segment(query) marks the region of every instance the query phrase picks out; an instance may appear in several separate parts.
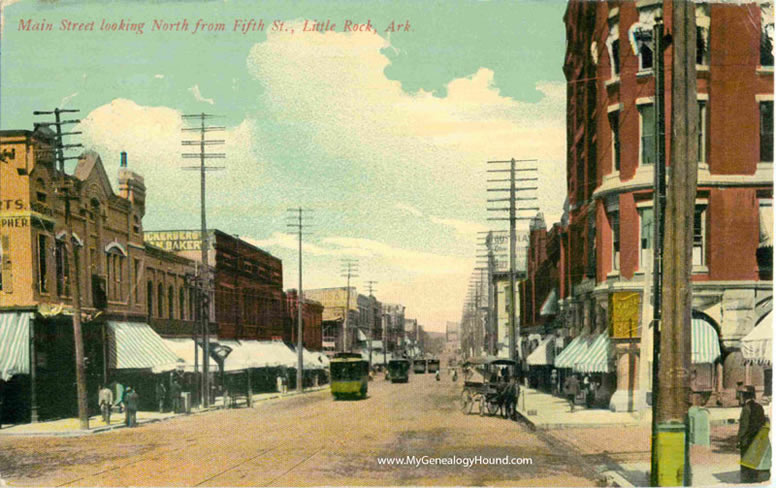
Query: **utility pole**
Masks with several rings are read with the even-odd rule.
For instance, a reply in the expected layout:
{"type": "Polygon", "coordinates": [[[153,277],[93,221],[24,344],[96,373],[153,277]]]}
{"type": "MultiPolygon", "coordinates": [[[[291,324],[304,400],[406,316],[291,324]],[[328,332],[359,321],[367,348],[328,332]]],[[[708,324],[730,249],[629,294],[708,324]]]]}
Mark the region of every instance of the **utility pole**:
{"type": "Polygon", "coordinates": [[[350,338],[351,332],[349,327],[350,303],[350,282],[351,278],[358,277],[357,273],[358,269],[358,260],[354,259],[346,258],[341,260],[341,277],[347,278],[346,297],[346,301],[344,314],[343,331],[343,351],[352,352],[353,341],[351,337],[350,338]]]}
{"type": "MultiPolygon", "coordinates": [[[[225,153],[210,153],[205,150],[206,145],[224,145],[226,140],[205,140],[205,133],[225,130],[225,127],[205,126],[205,120],[217,116],[209,114],[201,113],[182,116],[184,120],[199,120],[199,127],[186,127],[182,129],[185,133],[196,131],[200,133],[200,140],[182,140],[182,146],[199,146],[199,153],[182,153],[182,159],[200,159],[199,166],[184,167],[183,170],[195,170],[200,172],[200,180],[201,198],[200,202],[201,220],[200,240],[202,265],[200,269],[198,284],[198,290],[200,297],[199,304],[201,308],[201,325],[203,341],[202,382],[201,394],[203,399],[202,405],[206,408],[210,406],[210,390],[209,367],[210,350],[209,341],[209,308],[210,296],[208,252],[209,252],[209,240],[206,217],[206,173],[210,171],[223,170],[224,167],[205,166],[205,159],[225,159],[225,153]]],[[[195,339],[195,362],[198,354],[197,343],[195,339]]]]}
{"type": "Polygon", "coordinates": [[[303,229],[309,226],[303,220],[303,215],[305,211],[309,212],[311,210],[299,207],[288,209],[293,220],[287,224],[288,227],[298,232],[298,291],[297,296],[298,300],[297,307],[297,369],[296,380],[297,392],[303,393],[303,352],[304,348],[303,337],[303,316],[302,318],[303,302],[302,273],[303,268],[302,247],[303,229]]]}
{"type": "MultiPolygon", "coordinates": [[[[74,191],[73,180],[68,180],[65,170],[65,161],[75,159],[79,157],[65,157],[64,151],[68,149],[81,148],[83,144],[63,144],[63,136],[78,135],[82,132],[62,132],[62,125],[78,124],[81,120],[61,120],[61,114],[80,112],[76,109],[62,109],[56,108],[52,111],[35,111],[32,115],[54,115],[55,121],[51,123],[39,123],[35,126],[54,126],[56,134],[55,143],[55,155],[59,166],[60,178],[58,192],[65,205],[65,221],[66,227],[65,246],[69,259],[73,264],[74,278],[72,298],[73,314],[73,328],[76,370],[77,398],[79,421],[79,425],[82,430],[89,430],[89,421],[83,339],[82,332],[80,274],[78,255],[73,236],[73,226],[70,201],[80,198],[74,191]]],[[[33,405],[37,407],[35,385],[32,385],[33,405]]],[[[37,422],[37,408],[32,413],[32,420],[37,422]]],[[[34,341],[31,346],[34,350],[34,341]]]]}
{"type": "Polygon", "coordinates": [[[697,179],[698,146],[697,133],[698,128],[697,85],[695,62],[696,37],[695,8],[693,2],[672,2],[672,45],[671,162],[666,194],[664,243],[662,271],[661,329],[658,395],[655,414],[657,425],[655,440],[653,466],[658,486],[689,485],[691,481],[687,430],[687,415],[689,403],[689,373],[691,352],[692,268],[692,247],[697,179]]]}
{"type": "MultiPolygon", "coordinates": [[[[373,286],[379,282],[372,280],[367,280],[366,283],[370,299],[370,324],[369,345],[368,349],[369,353],[369,360],[370,368],[372,365],[372,355],[374,335],[374,330],[375,320],[373,304],[374,299],[373,290],[373,286]]],[[[385,347],[383,344],[383,348],[385,347]]]]}
{"type": "Polygon", "coordinates": [[[664,219],[666,185],[665,134],[665,86],[664,75],[665,71],[664,44],[664,25],[662,17],[658,17],[653,28],[653,50],[655,62],[654,72],[655,84],[655,146],[656,161],[654,170],[653,213],[653,235],[652,304],[653,308],[652,329],[652,405],[651,438],[651,459],[650,484],[658,487],[657,450],[657,404],[659,393],[660,323],[661,322],[662,270],[664,219]]]}
{"type": "MultiPolygon", "coordinates": [[[[509,198],[488,199],[488,202],[508,202],[508,207],[488,207],[487,211],[509,211],[509,217],[492,217],[487,220],[507,220],[509,224],[509,257],[510,269],[509,273],[510,295],[507,299],[511,306],[509,310],[509,358],[516,362],[520,359],[517,349],[517,343],[520,333],[516,310],[516,223],[520,220],[529,221],[534,217],[518,213],[522,211],[535,212],[539,210],[539,206],[524,207],[517,202],[537,202],[536,192],[538,188],[535,184],[538,180],[538,167],[534,165],[526,167],[521,163],[537,163],[536,159],[517,160],[513,158],[507,161],[488,161],[488,164],[509,164],[509,169],[498,169],[486,170],[490,173],[510,173],[507,179],[488,180],[489,183],[509,183],[509,188],[488,188],[488,192],[509,192],[509,198]],[[518,172],[525,172],[532,176],[521,178],[515,177],[518,172]],[[528,196],[518,196],[518,192],[529,192],[520,194],[528,196]]],[[[518,370],[511,373],[516,374],[518,370]]]]}

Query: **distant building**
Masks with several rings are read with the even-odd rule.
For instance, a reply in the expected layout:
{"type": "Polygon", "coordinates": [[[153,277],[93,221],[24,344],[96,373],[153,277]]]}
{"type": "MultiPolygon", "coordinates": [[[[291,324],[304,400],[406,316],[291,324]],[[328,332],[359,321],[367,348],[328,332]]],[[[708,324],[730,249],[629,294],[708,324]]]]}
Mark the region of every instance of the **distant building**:
{"type": "MultiPolygon", "coordinates": [[[[302,305],[303,341],[305,348],[311,351],[321,351],[323,348],[323,340],[322,318],[324,307],[318,302],[305,298],[302,305]]],[[[286,290],[287,317],[288,323],[287,329],[290,330],[290,341],[295,345],[297,341],[298,313],[298,300],[297,289],[286,290]]]]}
{"type": "MultiPolygon", "coordinates": [[[[269,340],[276,339],[290,341],[291,331],[287,328],[285,299],[283,295],[282,268],[281,260],[243,240],[219,230],[209,231],[209,243],[208,262],[214,269],[215,290],[214,294],[216,315],[215,319],[218,338],[223,339],[269,340]]],[[[200,231],[168,230],[145,232],[145,242],[201,263],[200,231]]]]}
{"type": "Polygon", "coordinates": [[[306,298],[317,301],[324,307],[322,319],[323,325],[323,334],[322,341],[323,349],[329,352],[350,350],[358,331],[359,321],[358,293],[355,287],[351,287],[348,295],[348,287],[338,287],[334,288],[311,289],[304,292],[306,298]],[[346,309],[348,318],[347,324],[349,331],[344,331],[345,323],[346,309]]]}

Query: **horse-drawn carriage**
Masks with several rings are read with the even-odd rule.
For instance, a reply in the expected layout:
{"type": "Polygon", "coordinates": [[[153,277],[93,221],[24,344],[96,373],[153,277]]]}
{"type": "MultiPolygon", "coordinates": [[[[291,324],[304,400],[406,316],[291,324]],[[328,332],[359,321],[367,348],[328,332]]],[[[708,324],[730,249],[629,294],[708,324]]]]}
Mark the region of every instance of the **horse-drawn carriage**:
{"type": "Polygon", "coordinates": [[[488,414],[493,415],[501,411],[503,417],[513,418],[516,403],[518,387],[514,379],[507,380],[508,375],[498,374],[504,368],[509,368],[513,371],[516,364],[513,360],[491,357],[469,359],[462,366],[464,373],[464,384],[460,399],[461,409],[464,414],[470,414],[476,405],[481,416],[488,414]]]}

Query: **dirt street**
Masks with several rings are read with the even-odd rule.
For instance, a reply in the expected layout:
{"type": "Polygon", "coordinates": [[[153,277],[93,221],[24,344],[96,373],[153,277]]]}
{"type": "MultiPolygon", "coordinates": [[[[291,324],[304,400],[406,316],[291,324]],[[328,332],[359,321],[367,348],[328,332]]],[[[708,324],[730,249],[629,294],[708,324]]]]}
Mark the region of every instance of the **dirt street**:
{"type": "Polygon", "coordinates": [[[9,486],[28,485],[61,486],[262,486],[367,485],[451,485],[592,486],[597,482],[584,458],[554,444],[550,437],[534,434],[521,424],[494,417],[461,414],[456,401],[461,387],[444,374],[441,382],[434,381],[433,375],[411,375],[409,384],[390,384],[379,377],[369,385],[369,398],[359,401],[333,401],[328,391],[263,402],[252,409],[225,410],[95,435],[73,438],[0,438],[0,476],[9,486]],[[519,465],[433,465],[409,466],[380,464],[377,458],[406,456],[441,458],[530,458],[519,465]]]}

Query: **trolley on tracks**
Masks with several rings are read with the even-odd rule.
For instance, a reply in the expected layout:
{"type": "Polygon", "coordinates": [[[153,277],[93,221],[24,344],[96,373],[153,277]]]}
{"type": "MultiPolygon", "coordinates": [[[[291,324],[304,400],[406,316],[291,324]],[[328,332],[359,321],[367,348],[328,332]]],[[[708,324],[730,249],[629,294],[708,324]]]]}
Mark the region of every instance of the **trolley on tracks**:
{"type": "Polygon", "coordinates": [[[330,360],[331,384],[331,391],[335,400],[349,396],[365,398],[367,394],[369,373],[369,362],[363,359],[360,354],[348,353],[338,353],[330,360]]]}

